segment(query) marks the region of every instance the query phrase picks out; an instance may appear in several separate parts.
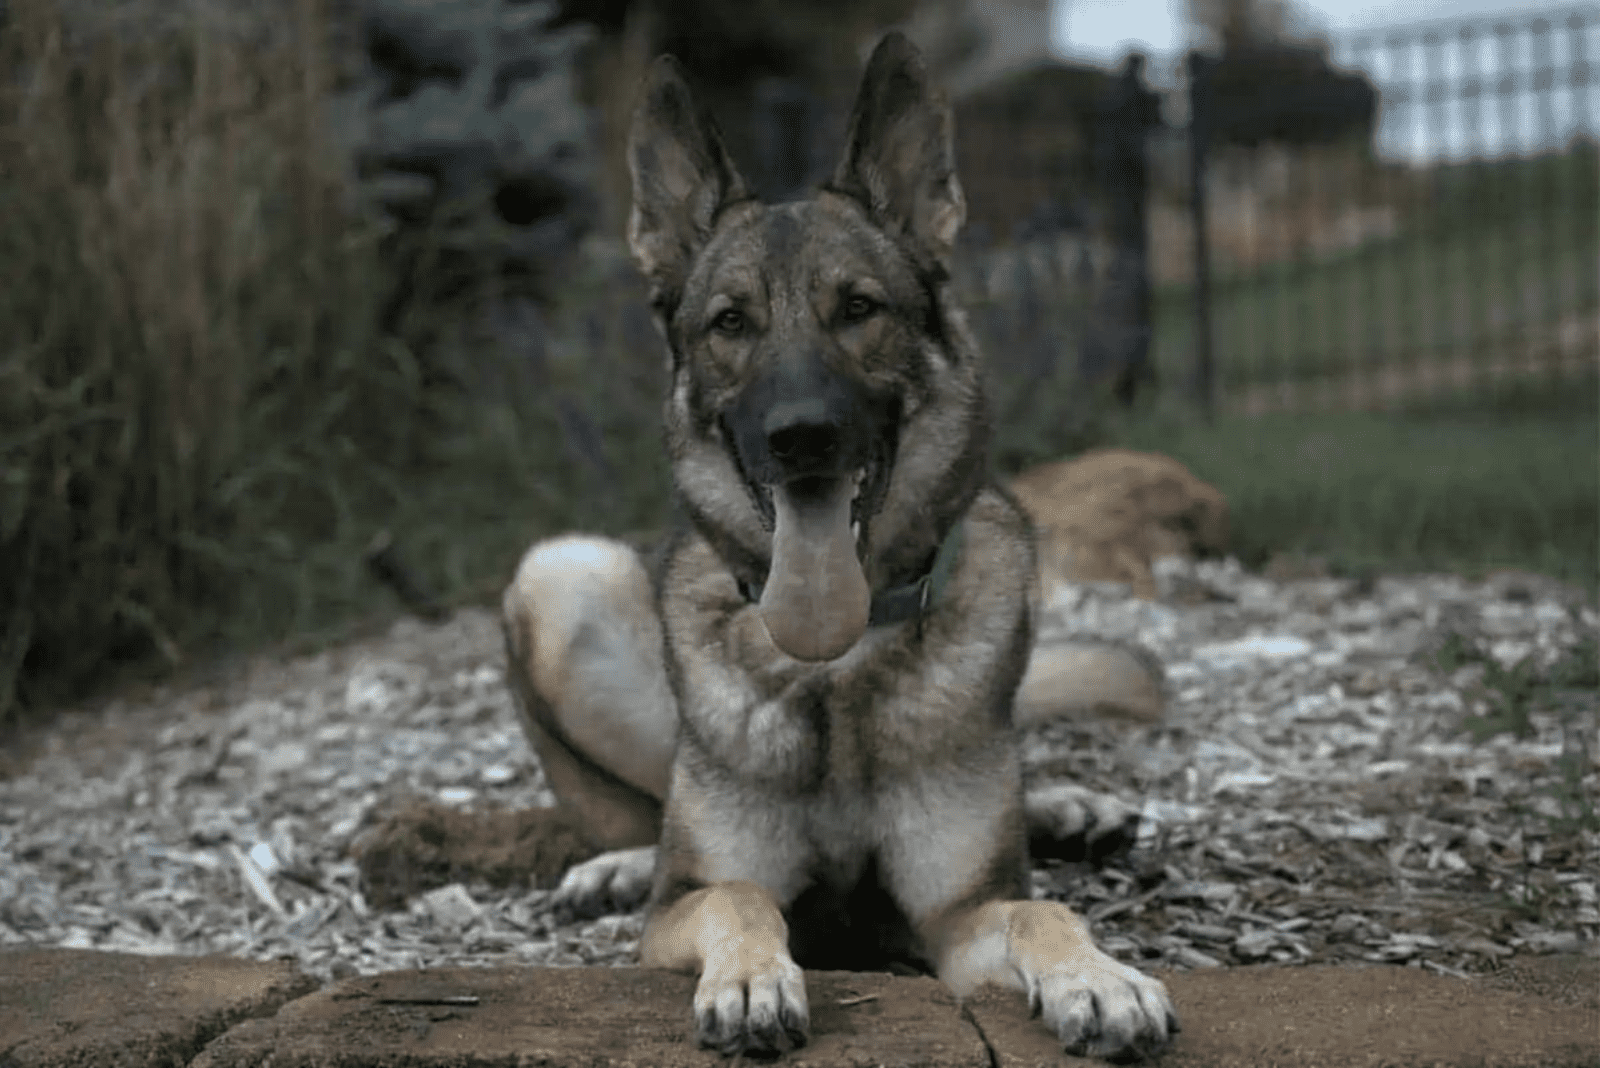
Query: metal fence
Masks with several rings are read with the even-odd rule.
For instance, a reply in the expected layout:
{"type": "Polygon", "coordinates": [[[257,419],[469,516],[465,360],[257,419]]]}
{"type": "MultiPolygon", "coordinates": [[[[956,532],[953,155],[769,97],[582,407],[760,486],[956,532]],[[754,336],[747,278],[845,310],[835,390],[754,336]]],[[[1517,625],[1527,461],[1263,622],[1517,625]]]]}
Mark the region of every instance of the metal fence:
{"type": "MultiPolygon", "coordinates": [[[[1125,402],[1152,392],[1181,393],[1212,409],[1252,412],[1325,407],[1395,408],[1456,394],[1480,404],[1531,384],[1527,397],[1559,395],[1567,383],[1593,384],[1600,362],[1600,178],[1594,57],[1600,56],[1600,3],[1391,27],[1310,44],[1230,41],[1216,56],[1190,55],[1163,109],[1136,54],[1114,71],[1066,63],[1047,64],[971,92],[957,103],[959,165],[972,219],[956,281],[993,364],[998,418],[1063,450],[1107,395],[1125,402]]],[[[818,131],[838,127],[793,88],[759,95],[753,141],[774,189],[787,190],[819,177],[818,131]]]]}
{"type": "Polygon", "coordinates": [[[1362,73],[1377,94],[1371,127],[1316,129],[1339,106],[1332,98],[1300,97],[1302,114],[1235,87],[1231,98],[1217,87],[1222,65],[1192,56],[1189,65],[1195,254],[1193,274],[1160,288],[1155,315],[1156,352],[1169,381],[1188,381],[1205,405],[1250,412],[1318,407],[1396,408],[1449,393],[1491,398],[1533,384],[1581,383],[1592,392],[1600,359],[1600,172],[1596,165],[1595,43],[1600,36],[1600,7],[1589,5],[1495,18],[1436,22],[1334,39],[1328,54],[1336,71],[1362,73]]]}

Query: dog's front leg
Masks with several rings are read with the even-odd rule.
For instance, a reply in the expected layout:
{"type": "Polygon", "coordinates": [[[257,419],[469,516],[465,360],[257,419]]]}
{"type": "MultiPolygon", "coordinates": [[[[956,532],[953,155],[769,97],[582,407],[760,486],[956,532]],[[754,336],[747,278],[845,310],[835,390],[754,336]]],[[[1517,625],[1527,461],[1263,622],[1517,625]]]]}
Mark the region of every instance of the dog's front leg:
{"type": "Polygon", "coordinates": [[[988,901],[947,922],[938,957],[940,978],[961,998],[988,982],[1026,992],[1032,1012],[1041,1015],[1071,1054],[1123,1059],[1150,1056],[1165,1048],[1180,1025],[1163,983],[1119,962],[1095,947],[1085,922],[1064,904],[1050,901],[988,901]]]}
{"type": "Polygon", "coordinates": [[[805,1044],[810,1021],[802,971],[789,954],[787,925],[773,896],[761,886],[748,882],[721,882],[697,889],[653,913],[641,938],[640,955],[642,965],[699,973],[693,1006],[698,1042],[725,1054],[781,1052],[805,1044]]]}

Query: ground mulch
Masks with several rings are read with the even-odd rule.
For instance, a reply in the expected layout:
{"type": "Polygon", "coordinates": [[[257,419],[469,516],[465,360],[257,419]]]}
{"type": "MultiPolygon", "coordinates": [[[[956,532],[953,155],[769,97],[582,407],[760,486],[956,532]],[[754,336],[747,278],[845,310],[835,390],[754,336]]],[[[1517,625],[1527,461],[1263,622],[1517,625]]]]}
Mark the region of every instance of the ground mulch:
{"type": "MultiPolygon", "coordinates": [[[[1143,815],[1133,847],[1100,864],[1041,862],[1034,893],[1066,900],[1085,913],[1108,951],[1140,966],[1191,971],[1243,964],[1373,963],[1455,976],[1492,974],[1550,954],[1594,954],[1600,937],[1600,756],[1594,684],[1582,682],[1600,619],[1589,596],[1532,575],[1271,579],[1227,563],[1172,563],[1159,569],[1160,601],[1139,601],[1117,586],[1070,586],[1045,614],[1043,641],[1074,634],[1140,642],[1166,663],[1171,707],[1158,725],[1073,719],[1023,739],[1031,782],[1072,781],[1120,799],[1143,815]],[[1478,739],[1467,727],[1505,721],[1522,728],[1478,739]]],[[[638,910],[576,921],[550,908],[550,881],[585,848],[559,816],[509,701],[496,622],[488,611],[464,610],[438,626],[404,619],[382,636],[313,656],[272,660],[66,716],[15,746],[0,788],[0,946],[96,948],[146,954],[215,954],[259,960],[290,958],[321,981],[412,967],[631,963],[642,920],[638,910]],[[357,862],[389,833],[393,876],[357,862]],[[408,842],[432,861],[411,865],[408,842]]]]}

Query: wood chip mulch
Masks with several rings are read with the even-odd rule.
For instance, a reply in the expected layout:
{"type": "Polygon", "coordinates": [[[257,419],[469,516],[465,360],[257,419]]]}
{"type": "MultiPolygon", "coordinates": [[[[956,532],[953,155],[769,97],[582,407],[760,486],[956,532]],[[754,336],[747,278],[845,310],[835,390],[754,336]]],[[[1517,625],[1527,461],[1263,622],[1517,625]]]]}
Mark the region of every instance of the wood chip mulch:
{"type": "MultiPolygon", "coordinates": [[[[1098,867],[1046,861],[1035,872],[1035,894],[1064,898],[1086,914],[1105,947],[1127,961],[1191,969],[1250,962],[1374,961],[1470,975],[1528,955],[1600,951],[1600,745],[1593,657],[1600,618],[1590,597],[1536,576],[1504,573],[1478,583],[1451,576],[1271,581],[1227,562],[1162,562],[1160,602],[1133,600],[1122,587],[1069,586],[1046,614],[1044,636],[1091,635],[1144,644],[1164,661],[1173,700],[1162,724],[1142,727],[1084,718],[1033,732],[1022,743],[1033,780],[1065,779],[1120,798],[1143,815],[1134,847],[1098,867]]],[[[418,798],[449,811],[514,810],[553,804],[505,689],[499,633],[490,612],[466,609],[440,625],[403,620],[382,637],[310,657],[256,663],[221,680],[176,687],[65,717],[23,741],[0,783],[0,944],[295,959],[321,979],[427,965],[631,963],[643,918],[638,912],[568,923],[550,910],[548,890],[474,871],[387,910],[366,891],[351,848],[365,831],[418,798]]]]}

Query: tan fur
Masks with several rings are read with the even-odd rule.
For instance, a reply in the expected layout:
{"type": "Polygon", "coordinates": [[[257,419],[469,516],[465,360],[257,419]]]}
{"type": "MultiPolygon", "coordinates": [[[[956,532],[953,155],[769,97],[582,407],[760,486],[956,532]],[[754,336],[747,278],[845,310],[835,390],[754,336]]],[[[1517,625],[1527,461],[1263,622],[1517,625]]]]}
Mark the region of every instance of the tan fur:
{"type": "Polygon", "coordinates": [[[1127,582],[1137,596],[1153,600],[1157,594],[1151,563],[1160,556],[1221,553],[1226,548],[1228,536],[1227,503],[1222,494],[1170,456],[1123,449],[1097,449],[1075,458],[1036,466],[1016,476],[1009,486],[1039,530],[1042,594],[1049,598],[1062,583],[1092,581],[1127,582]]]}
{"type": "Polygon", "coordinates": [[[1166,698],[1158,667],[1132,650],[1113,646],[1065,641],[1036,644],[1031,652],[1026,673],[1020,685],[1014,707],[1014,723],[1020,728],[1038,726],[1072,712],[1087,710],[1134,721],[1152,723],[1162,719],[1166,698]]]}
{"type": "MultiPolygon", "coordinates": [[[[629,236],[671,354],[664,436],[688,526],[665,551],[653,599],[639,557],[621,544],[591,537],[543,543],[530,551],[504,601],[510,671],[532,740],[561,799],[592,815],[613,845],[641,845],[659,812],[660,838],[641,953],[644,964],[699,973],[693,1007],[698,1041],[727,1053],[782,1051],[804,1042],[808,1017],[800,966],[863,969],[899,964],[936,971],[960,994],[991,981],[1026,990],[1069,1050],[1131,1055],[1161,1049],[1177,1026],[1163,986],[1096,950],[1082,922],[1061,904],[1028,901],[1028,824],[1047,824],[1082,797],[1024,798],[1011,710],[1032,649],[1035,562],[1029,521],[1009,496],[987,483],[981,361],[943,279],[964,208],[954,170],[949,113],[905,39],[891,35],[868,64],[842,162],[827,190],[797,204],[768,207],[750,201],[709,120],[695,109],[674,63],[659,62],[648,80],[629,144],[635,199],[629,236]],[[763,493],[806,493],[850,477],[861,487],[849,504],[860,567],[874,595],[928,581],[943,545],[960,546],[922,610],[877,621],[835,659],[803,662],[778,649],[753,592],[774,568],[774,512],[762,510],[763,493]],[[799,460],[792,436],[797,426],[811,444],[799,460]]],[[[1041,687],[1089,704],[1135,676],[1146,707],[1159,688],[1136,662],[1084,655],[1039,664],[1041,687]]],[[[638,852],[590,863],[579,881],[597,886],[638,867],[638,852]]],[[[1037,689],[1025,714],[1044,718],[1063,705],[1037,689]]]]}
{"type": "Polygon", "coordinates": [[[1172,1009],[1162,985],[1097,950],[1084,921],[1059,901],[990,901],[954,916],[941,947],[939,976],[961,998],[989,983],[1026,993],[1031,1007],[1061,1032],[1099,1031],[1074,1051],[1095,1056],[1112,1056],[1129,1051],[1153,1053],[1157,1044],[1136,1029],[1141,1021],[1171,1015],[1172,1009]]]}
{"type": "Polygon", "coordinates": [[[607,540],[570,537],[542,542],[528,551],[502,601],[510,672],[524,727],[556,795],[583,811],[585,828],[598,845],[609,850],[652,844],[659,838],[660,809],[676,739],[676,713],[661,658],[661,632],[647,575],[631,547],[607,540]]]}

